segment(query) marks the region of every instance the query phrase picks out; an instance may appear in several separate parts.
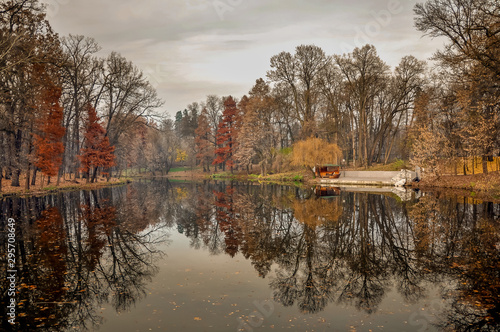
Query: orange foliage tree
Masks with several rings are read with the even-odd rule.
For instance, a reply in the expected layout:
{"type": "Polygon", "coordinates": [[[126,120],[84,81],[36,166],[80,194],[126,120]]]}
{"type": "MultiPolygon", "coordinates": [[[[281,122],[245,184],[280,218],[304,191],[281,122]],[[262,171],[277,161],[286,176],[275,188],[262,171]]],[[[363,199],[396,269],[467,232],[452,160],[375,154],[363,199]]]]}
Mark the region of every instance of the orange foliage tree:
{"type": "Polygon", "coordinates": [[[222,169],[225,170],[225,166],[230,167],[231,173],[233,172],[233,168],[235,165],[233,158],[236,145],[236,141],[235,139],[237,132],[237,123],[238,113],[236,103],[231,96],[225,100],[224,105],[225,109],[222,116],[222,119],[219,124],[216,136],[217,147],[215,151],[216,157],[212,164],[215,165],[222,165],[222,169]]]}
{"type": "Polygon", "coordinates": [[[88,117],[85,130],[85,146],[81,151],[81,155],[78,156],[81,163],[81,171],[85,173],[88,182],[92,171],[92,177],[91,182],[94,182],[96,178],[98,167],[102,167],[106,169],[115,165],[114,161],[115,157],[113,153],[115,148],[111,146],[105,130],[100,122],[95,109],[88,104],[87,109],[88,117]]]}
{"type": "Polygon", "coordinates": [[[65,133],[65,129],[62,125],[63,115],[63,109],[59,104],[59,100],[61,96],[61,88],[52,86],[44,90],[41,105],[41,110],[42,116],[39,123],[40,135],[34,134],[35,144],[35,152],[36,156],[35,165],[40,169],[42,173],[48,176],[48,183],[49,185],[51,176],[56,176],[62,163],[62,155],[64,151],[64,147],[62,140],[65,133]]]}
{"type": "Polygon", "coordinates": [[[213,157],[213,146],[209,138],[212,130],[208,121],[208,114],[206,109],[204,108],[201,114],[198,118],[198,126],[195,131],[195,135],[196,157],[200,162],[203,168],[203,172],[210,171],[210,164],[213,157]]]}
{"type": "Polygon", "coordinates": [[[330,163],[337,163],[342,156],[342,151],[336,144],[327,142],[319,138],[310,138],[298,142],[293,145],[293,151],[291,160],[291,164],[297,166],[303,166],[309,169],[314,174],[312,168],[318,165],[330,163]]]}

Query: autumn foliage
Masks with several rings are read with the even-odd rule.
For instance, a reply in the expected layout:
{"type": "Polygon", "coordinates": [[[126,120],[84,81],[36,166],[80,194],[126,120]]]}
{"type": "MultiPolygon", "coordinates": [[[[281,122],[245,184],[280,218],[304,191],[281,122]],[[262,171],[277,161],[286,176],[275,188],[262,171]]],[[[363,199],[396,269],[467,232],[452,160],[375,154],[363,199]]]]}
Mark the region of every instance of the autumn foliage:
{"type": "Polygon", "coordinates": [[[93,171],[92,183],[95,179],[98,167],[109,168],[114,165],[114,146],[111,146],[105,130],[100,122],[95,109],[88,104],[87,109],[88,117],[86,125],[85,136],[85,147],[81,150],[81,154],[79,157],[81,164],[81,169],[87,176],[87,180],[90,176],[91,169],[93,171]]]}
{"type": "Polygon", "coordinates": [[[342,150],[335,144],[329,143],[319,138],[309,138],[306,140],[300,141],[293,145],[292,161],[292,165],[300,166],[304,166],[310,169],[315,166],[320,164],[337,163],[342,156],[342,150]]]}
{"type": "Polygon", "coordinates": [[[233,157],[236,145],[237,125],[238,116],[236,104],[233,98],[230,96],[224,101],[224,111],[222,115],[222,119],[219,123],[216,138],[217,147],[215,151],[216,157],[212,164],[217,165],[221,164],[224,170],[226,166],[230,168],[232,172],[235,165],[233,157]]]}
{"type": "Polygon", "coordinates": [[[203,108],[202,114],[198,118],[198,126],[195,131],[195,139],[196,157],[200,162],[202,166],[204,171],[210,171],[209,167],[213,156],[213,146],[210,140],[211,128],[208,119],[207,114],[207,110],[203,108]]]}
{"type": "Polygon", "coordinates": [[[45,89],[42,99],[41,107],[40,107],[42,116],[38,125],[40,130],[40,134],[34,134],[35,153],[36,155],[35,165],[40,169],[42,173],[48,176],[56,176],[62,163],[62,155],[64,151],[64,147],[62,140],[65,133],[65,129],[62,125],[63,115],[63,109],[59,104],[59,100],[61,96],[61,88],[53,86],[45,89]]]}

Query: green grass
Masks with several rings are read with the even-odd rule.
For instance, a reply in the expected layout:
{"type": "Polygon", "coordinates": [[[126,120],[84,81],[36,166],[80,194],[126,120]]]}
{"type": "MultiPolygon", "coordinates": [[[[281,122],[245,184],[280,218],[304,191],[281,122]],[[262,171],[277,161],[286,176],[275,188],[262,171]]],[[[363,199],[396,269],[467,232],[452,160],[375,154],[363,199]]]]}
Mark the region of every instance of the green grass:
{"type": "Polygon", "coordinates": [[[188,167],[173,167],[175,168],[171,168],[169,172],[170,173],[174,172],[178,172],[190,170],[190,168],[188,167]]]}
{"type": "Polygon", "coordinates": [[[59,189],[59,187],[55,186],[50,186],[42,188],[42,190],[46,191],[50,191],[59,189]]]}
{"type": "Polygon", "coordinates": [[[233,180],[231,179],[236,179],[236,176],[233,174],[226,172],[222,172],[224,173],[216,173],[211,175],[210,177],[213,179],[228,179],[233,180]]]}
{"type": "Polygon", "coordinates": [[[249,180],[254,181],[258,180],[260,175],[256,174],[249,174],[248,177],[249,180]]]}
{"type": "Polygon", "coordinates": [[[279,153],[286,156],[291,154],[293,150],[291,147],[288,147],[280,149],[279,153]]]}
{"type": "Polygon", "coordinates": [[[410,167],[409,162],[404,160],[396,159],[397,160],[393,162],[385,165],[381,164],[373,165],[371,166],[366,169],[368,171],[399,171],[402,169],[409,169],[410,167]]]}
{"type": "Polygon", "coordinates": [[[241,175],[237,175],[226,172],[218,173],[210,175],[210,179],[235,180],[244,180],[264,182],[275,183],[293,183],[298,186],[302,184],[304,177],[302,174],[298,174],[295,172],[284,173],[272,174],[261,175],[255,174],[241,175]]]}

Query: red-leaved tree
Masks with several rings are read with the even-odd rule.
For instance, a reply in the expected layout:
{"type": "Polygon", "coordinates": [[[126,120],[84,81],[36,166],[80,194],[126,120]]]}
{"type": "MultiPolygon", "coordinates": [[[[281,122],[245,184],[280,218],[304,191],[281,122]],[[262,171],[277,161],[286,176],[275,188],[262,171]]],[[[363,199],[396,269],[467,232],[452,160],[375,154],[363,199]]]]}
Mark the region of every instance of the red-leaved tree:
{"type": "Polygon", "coordinates": [[[64,147],[62,140],[65,133],[65,129],[62,125],[63,115],[63,108],[59,105],[59,100],[61,96],[61,88],[52,85],[44,90],[41,103],[41,117],[38,126],[40,130],[40,134],[34,134],[35,154],[36,155],[35,164],[41,171],[44,175],[48,176],[48,185],[50,182],[50,177],[58,175],[59,169],[62,163],[62,155],[64,151],[64,147]]]}
{"type": "Polygon", "coordinates": [[[238,112],[234,99],[230,96],[224,102],[225,108],[220,122],[217,129],[216,140],[217,147],[215,151],[216,159],[211,163],[214,165],[222,165],[224,171],[226,166],[229,167],[232,174],[235,164],[233,158],[236,145],[237,124],[238,112]]]}
{"type": "Polygon", "coordinates": [[[78,156],[81,163],[81,171],[85,173],[88,182],[92,171],[92,177],[91,182],[94,182],[96,178],[98,168],[101,167],[107,169],[115,165],[114,161],[115,157],[113,153],[115,148],[111,146],[105,130],[100,122],[95,109],[89,105],[87,105],[87,111],[88,117],[86,122],[85,133],[84,135],[85,141],[84,147],[81,151],[81,155],[78,156]]]}

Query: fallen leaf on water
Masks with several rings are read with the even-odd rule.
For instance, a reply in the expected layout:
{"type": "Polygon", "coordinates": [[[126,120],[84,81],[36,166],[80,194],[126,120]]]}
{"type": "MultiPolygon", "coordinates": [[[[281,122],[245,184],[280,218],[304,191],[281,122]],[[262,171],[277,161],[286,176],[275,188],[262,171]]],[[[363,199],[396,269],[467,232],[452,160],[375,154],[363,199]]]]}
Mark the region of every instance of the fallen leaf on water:
{"type": "Polygon", "coordinates": [[[203,320],[199,317],[194,317],[194,320],[199,321],[203,320]]]}

